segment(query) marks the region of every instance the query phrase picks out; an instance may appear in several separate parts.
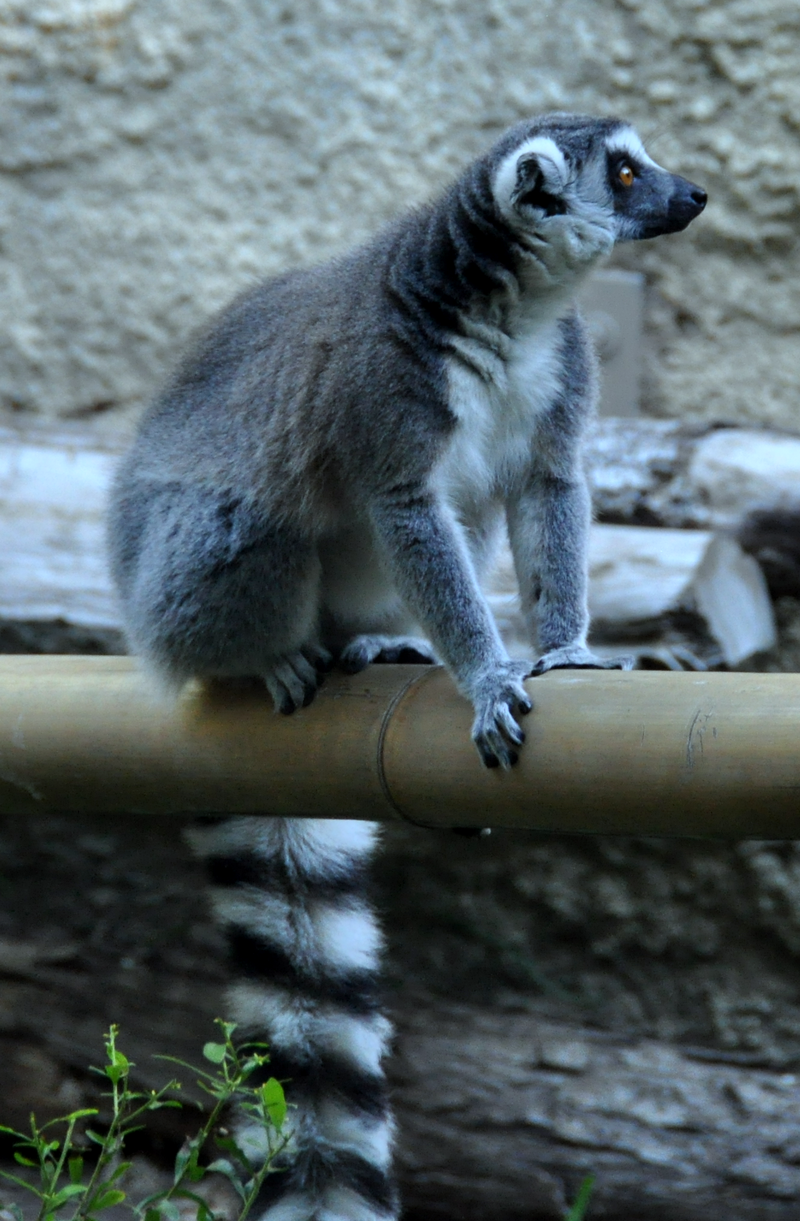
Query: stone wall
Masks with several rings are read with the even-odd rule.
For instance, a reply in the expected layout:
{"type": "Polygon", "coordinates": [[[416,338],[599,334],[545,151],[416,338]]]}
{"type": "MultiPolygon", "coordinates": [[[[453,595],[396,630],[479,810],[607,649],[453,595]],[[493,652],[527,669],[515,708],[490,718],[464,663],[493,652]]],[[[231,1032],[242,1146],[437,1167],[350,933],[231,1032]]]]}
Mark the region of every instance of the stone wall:
{"type": "Polygon", "coordinates": [[[191,328],[251,278],[343,250],[407,204],[427,197],[511,121],[551,107],[616,112],[635,120],[658,160],[708,186],[712,204],[688,233],[618,253],[618,265],[643,269],[649,277],[645,408],[653,413],[795,426],[795,379],[800,367],[800,253],[794,249],[800,214],[800,10],[792,0],[383,0],[18,0],[0,0],[0,402],[6,409],[55,417],[89,415],[113,407],[120,424],[151,392],[191,328]]]}

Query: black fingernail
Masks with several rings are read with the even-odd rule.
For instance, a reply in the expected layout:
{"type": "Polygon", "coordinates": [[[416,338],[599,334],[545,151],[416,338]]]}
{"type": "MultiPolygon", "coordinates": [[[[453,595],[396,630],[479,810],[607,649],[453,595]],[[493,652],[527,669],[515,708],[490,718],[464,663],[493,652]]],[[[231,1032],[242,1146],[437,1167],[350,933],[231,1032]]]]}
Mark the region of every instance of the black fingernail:
{"type": "Polygon", "coordinates": [[[280,707],[280,713],[285,716],[291,715],[295,710],[296,706],[290,697],[285,697],[282,701],[280,707]]]}
{"type": "Polygon", "coordinates": [[[485,755],[483,759],[484,763],[487,768],[497,768],[499,765],[499,760],[496,756],[492,755],[485,755]]]}
{"type": "Polygon", "coordinates": [[[509,766],[512,767],[518,762],[519,757],[517,751],[510,750],[508,753],[508,758],[509,766]]]}

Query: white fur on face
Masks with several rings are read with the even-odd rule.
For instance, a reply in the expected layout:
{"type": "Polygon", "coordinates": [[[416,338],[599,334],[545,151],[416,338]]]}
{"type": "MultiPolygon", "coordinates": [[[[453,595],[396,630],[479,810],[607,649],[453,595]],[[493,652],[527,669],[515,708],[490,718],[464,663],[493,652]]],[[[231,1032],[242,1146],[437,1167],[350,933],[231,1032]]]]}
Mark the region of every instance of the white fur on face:
{"type": "Polygon", "coordinates": [[[555,196],[562,193],[567,183],[569,175],[569,168],[562,152],[551,138],[544,136],[531,138],[520,145],[501,162],[495,174],[492,186],[494,197],[501,211],[507,213],[511,211],[518,180],[518,171],[520,164],[529,158],[535,158],[542,172],[547,191],[555,196]]]}
{"type": "Polygon", "coordinates": [[[609,153],[620,153],[627,154],[633,160],[657,169],[662,169],[648,154],[637,132],[631,127],[625,127],[616,130],[608,138],[606,142],[606,148],[609,153]]]}

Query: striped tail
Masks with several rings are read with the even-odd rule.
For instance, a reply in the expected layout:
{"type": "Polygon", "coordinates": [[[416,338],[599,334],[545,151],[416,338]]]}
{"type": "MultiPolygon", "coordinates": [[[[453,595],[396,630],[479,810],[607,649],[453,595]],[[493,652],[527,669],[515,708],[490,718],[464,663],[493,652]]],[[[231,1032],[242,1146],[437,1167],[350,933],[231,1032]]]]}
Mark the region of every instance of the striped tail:
{"type": "MultiPolygon", "coordinates": [[[[374,914],[364,896],[368,865],[377,839],[377,826],[364,822],[242,817],[190,830],[189,837],[195,851],[209,863],[215,916],[226,932],[238,980],[228,992],[230,1018],[238,1023],[237,1036],[269,1043],[270,1073],[285,1082],[294,1136],[289,1170],[268,1176],[257,1214],[261,1221],[393,1221],[399,1211],[391,1174],[393,1127],[382,1063],[392,1029],[381,1010],[378,985],[382,937],[374,914]]],[[[255,1153],[264,1149],[254,1130],[244,1126],[238,1130],[238,1141],[255,1153]]]]}

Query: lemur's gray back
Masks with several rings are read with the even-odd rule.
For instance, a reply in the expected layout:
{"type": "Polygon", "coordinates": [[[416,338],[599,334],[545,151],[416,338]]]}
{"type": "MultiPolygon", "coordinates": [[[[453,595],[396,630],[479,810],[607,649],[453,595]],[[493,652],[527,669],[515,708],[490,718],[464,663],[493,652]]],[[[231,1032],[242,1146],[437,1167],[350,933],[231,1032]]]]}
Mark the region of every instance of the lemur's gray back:
{"type": "MultiPolygon", "coordinates": [[[[578,155],[589,144],[581,126],[567,117],[518,124],[486,155],[472,164],[440,200],[405,215],[363,248],[323,266],[278,277],[240,295],[197,341],[143,421],[138,442],[118,482],[121,496],[135,478],[158,484],[183,476],[240,493],[243,486],[255,488],[289,516],[309,509],[309,493],[321,492],[320,473],[358,490],[363,480],[385,478],[385,463],[423,462],[454,424],[447,402],[445,359],[477,302],[493,297],[512,306],[520,294],[518,275],[524,253],[495,205],[491,176],[502,156],[539,129],[570,139],[578,155]],[[408,442],[409,433],[426,444],[423,457],[408,442]],[[192,447],[184,445],[186,430],[191,429],[192,447]]],[[[136,546],[126,538],[129,522],[120,514],[111,535],[116,574],[125,581],[136,546]]],[[[614,121],[604,121],[596,130],[611,128],[614,121]]]]}
{"type": "MultiPolygon", "coordinates": [[[[532,708],[524,676],[559,666],[620,666],[621,659],[600,660],[586,646],[586,542],[590,511],[580,445],[595,399],[594,360],[571,301],[582,280],[616,241],[677,231],[702,210],[705,193],[653,164],[632,129],[618,120],[554,114],[515,125],[434,203],[403,216],[365,247],[322,267],[277,278],[241,295],[200,337],[146,417],[114,488],[110,519],[110,556],[133,646],[167,682],[248,675],[263,678],[278,709],[288,714],[312,700],[324,670],[336,662],[354,671],[374,660],[441,659],[476,712],[472,736],[485,765],[511,767],[524,738],[517,719],[532,708]],[[480,587],[503,513],[537,662],[509,659],[480,587]]],[[[360,890],[374,835],[368,826],[241,818],[196,833],[195,846],[211,863],[215,905],[241,978],[229,1000],[243,1035],[268,1040],[295,1111],[296,1138],[285,1173],[270,1180],[264,1202],[267,1221],[376,1221],[397,1215],[390,1173],[392,1129],[381,1064],[389,1031],[376,997],[379,931],[360,890]]]]}

